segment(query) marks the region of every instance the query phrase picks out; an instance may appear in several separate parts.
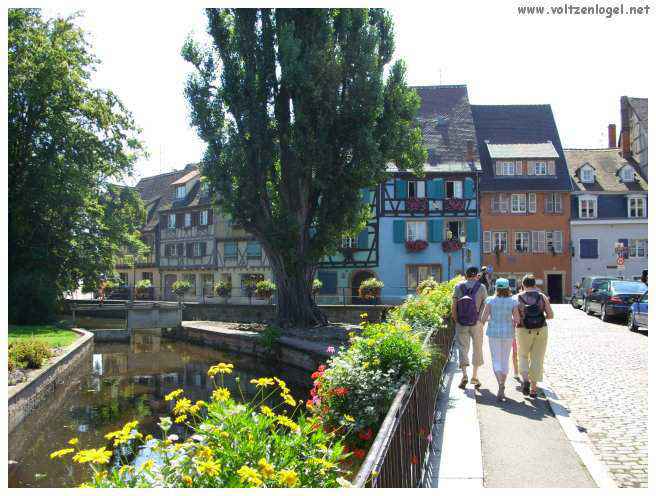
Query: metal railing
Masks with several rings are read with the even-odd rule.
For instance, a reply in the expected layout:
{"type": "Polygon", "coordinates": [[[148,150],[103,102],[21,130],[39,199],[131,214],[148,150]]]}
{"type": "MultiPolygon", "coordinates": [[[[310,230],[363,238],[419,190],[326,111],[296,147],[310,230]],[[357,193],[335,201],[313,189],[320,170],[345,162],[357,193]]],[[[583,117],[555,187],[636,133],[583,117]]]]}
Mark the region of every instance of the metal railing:
{"type": "Polygon", "coordinates": [[[439,392],[455,335],[453,323],[449,323],[446,327],[434,330],[425,340],[425,345],[433,346],[438,350],[427,370],[417,376],[414,381],[401,387],[397,393],[360,469],[356,475],[354,482],[355,487],[388,488],[414,488],[419,485],[425,472],[432,441],[431,433],[439,392]]]}

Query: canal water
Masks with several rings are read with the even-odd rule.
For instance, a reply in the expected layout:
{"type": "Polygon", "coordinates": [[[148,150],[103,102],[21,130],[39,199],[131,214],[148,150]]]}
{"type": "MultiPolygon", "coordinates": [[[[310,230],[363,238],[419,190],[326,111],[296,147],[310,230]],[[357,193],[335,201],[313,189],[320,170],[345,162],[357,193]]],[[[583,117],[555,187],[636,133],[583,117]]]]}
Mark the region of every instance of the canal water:
{"type": "Polygon", "coordinates": [[[96,343],[77,379],[61,386],[9,435],[9,460],[16,461],[9,467],[9,487],[76,487],[88,478],[87,466],[48,458],[50,453],[65,446],[69,439],[77,436],[81,448],[110,446],[103,436],[107,433],[121,428],[126,422],[138,419],[141,432],[159,437],[161,432],[157,424],[160,416],[169,416],[173,402],[166,402],[163,397],[174,389],[183,388],[186,396],[193,400],[208,399],[215,386],[206,374],[209,367],[220,362],[234,363],[233,375],[226,376],[226,385],[233,393],[233,397],[240,397],[237,382],[247,400],[255,394],[255,387],[248,382],[253,378],[274,375],[286,381],[296,399],[306,401],[311,385],[310,372],[286,365],[272,363],[259,357],[231,353],[166,339],[157,331],[134,331],[129,343],[96,343]]]}

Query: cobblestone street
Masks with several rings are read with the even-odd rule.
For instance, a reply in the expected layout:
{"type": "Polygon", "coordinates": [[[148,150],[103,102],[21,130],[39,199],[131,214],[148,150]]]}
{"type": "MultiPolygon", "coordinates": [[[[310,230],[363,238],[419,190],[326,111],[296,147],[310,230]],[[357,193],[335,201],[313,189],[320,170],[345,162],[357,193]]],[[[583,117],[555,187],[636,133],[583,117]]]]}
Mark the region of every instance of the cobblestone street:
{"type": "Polygon", "coordinates": [[[584,429],[592,442],[596,454],[606,465],[611,475],[619,487],[647,487],[648,477],[648,392],[648,338],[646,332],[631,333],[621,320],[605,323],[595,316],[590,316],[567,305],[554,305],[555,319],[550,322],[550,332],[545,367],[546,378],[567,407],[580,430],[584,429]]]}

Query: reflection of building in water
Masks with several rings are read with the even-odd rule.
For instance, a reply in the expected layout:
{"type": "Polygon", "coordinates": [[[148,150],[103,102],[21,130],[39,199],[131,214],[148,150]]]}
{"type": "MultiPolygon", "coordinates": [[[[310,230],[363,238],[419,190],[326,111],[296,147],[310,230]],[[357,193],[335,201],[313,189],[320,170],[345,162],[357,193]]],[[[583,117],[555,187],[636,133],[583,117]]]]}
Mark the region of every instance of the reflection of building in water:
{"type": "Polygon", "coordinates": [[[114,376],[126,374],[128,371],[128,355],[124,353],[111,353],[102,355],[102,366],[101,368],[105,377],[110,376],[114,376]]]}
{"type": "Polygon", "coordinates": [[[154,332],[134,332],[131,337],[131,351],[134,353],[159,353],[161,346],[161,338],[160,331],[156,331],[154,332]]]}
{"type": "Polygon", "coordinates": [[[93,354],[92,361],[92,366],[93,374],[100,375],[102,375],[103,371],[102,362],[102,354],[93,354]]]}

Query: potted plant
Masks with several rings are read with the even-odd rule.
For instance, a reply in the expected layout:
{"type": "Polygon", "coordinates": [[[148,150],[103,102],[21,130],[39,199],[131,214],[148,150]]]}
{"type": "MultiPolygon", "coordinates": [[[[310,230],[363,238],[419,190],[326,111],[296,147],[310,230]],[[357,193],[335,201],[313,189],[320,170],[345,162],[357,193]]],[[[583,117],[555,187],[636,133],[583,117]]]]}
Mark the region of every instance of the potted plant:
{"type": "Polygon", "coordinates": [[[423,293],[431,291],[435,289],[440,285],[432,276],[428,278],[421,281],[417,286],[416,291],[418,295],[422,295],[423,293]]]}
{"type": "Polygon", "coordinates": [[[152,285],[151,281],[148,279],[143,279],[136,282],[135,286],[136,294],[137,298],[141,299],[145,298],[152,285]]]}
{"type": "Polygon", "coordinates": [[[451,238],[446,240],[442,241],[442,250],[446,253],[454,252],[459,251],[462,247],[462,246],[459,240],[451,238]]]}
{"type": "Polygon", "coordinates": [[[406,200],[406,210],[410,212],[420,212],[426,210],[427,202],[425,198],[410,198],[406,200]]]}
{"type": "Polygon", "coordinates": [[[261,280],[256,283],[255,288],[255,293],[258,298],[267,299],[267,300],[271,298],[276,289],[276,285],[272,281],[264,279],[266,280],[261,280]]]}
{"type": "Polygon", "coordinates": [[[380,295],[381,290],[384,286],[383,282],[375,278],[371,278],[363,281],[359,286],[358,291],[359,297],[365,300],[373,300],[377,299],[380,295]]]}
{"type": "Polygon", "coordinates": [[[419,252],[425,250],[428,246],[428,242],[424,240],[410,240],[405,242],[406,250],[409,252],[419,252]]]}
{"type": "Polygon", "coordinates": [[[191,287],[191,282],[187,280],[177,280],[172,284],[171,288],[174,294],[178,297],[179,303],[181,300],[191,287]]]}
{"type": "Polygon", "coordinates": [[[320,280],[315,278],[313,281],[312,286],[312,292],[313,296],[315,296],[319,294],[323,286],[323,284],[320,280]]]}
{"type": "Polygon", "coordinates": [[[227,302],[231,295],[232,289],[232,285],[230,281],[222,280],[215,284],[214,289],[216,295],[224,299],[224,303],[228,303],[227,302]]]}

